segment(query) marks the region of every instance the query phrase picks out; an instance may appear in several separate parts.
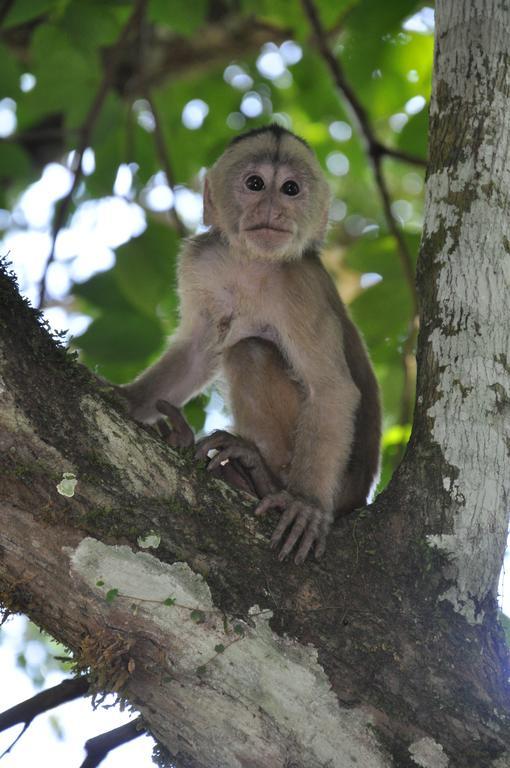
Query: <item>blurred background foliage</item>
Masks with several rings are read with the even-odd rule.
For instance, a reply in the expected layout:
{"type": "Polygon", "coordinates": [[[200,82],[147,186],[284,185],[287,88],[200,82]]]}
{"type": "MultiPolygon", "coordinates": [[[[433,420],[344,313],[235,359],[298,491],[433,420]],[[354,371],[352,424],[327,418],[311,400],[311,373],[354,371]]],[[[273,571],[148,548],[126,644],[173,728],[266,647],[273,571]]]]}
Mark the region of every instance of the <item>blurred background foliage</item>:
{"type": "MultiPolygon", "coordinates": [[[[276,120],[305,138],[317,153],[332,186],[331,223],[324,259],[367,342],[382,389],[384,405],[384,442],[383,485],[398,461],[409,435],[414,387],[415,298],[408,268],[415,264],[422,222],[427,123],[433,50],[433,9],[415,0],[173,0],[5,0],[0,7],[0,255],[8,255],[19,277],[21,291],[42,309],[53,329],[68,329],[69,341],[84,363],[114,382],[127,382],[160,354],[178,319],[174,272],[181,238],[201,228],[201,191],[205,172],[235,134],[276,120]],[[325,50],[341,67],[342,84],[336,79],[325,50]],[[384,189],[373,168],[380,167],[384,189]]],[[[196,429],[203,429],[208,397],[192,403],[186,410],[196,429]]]]}

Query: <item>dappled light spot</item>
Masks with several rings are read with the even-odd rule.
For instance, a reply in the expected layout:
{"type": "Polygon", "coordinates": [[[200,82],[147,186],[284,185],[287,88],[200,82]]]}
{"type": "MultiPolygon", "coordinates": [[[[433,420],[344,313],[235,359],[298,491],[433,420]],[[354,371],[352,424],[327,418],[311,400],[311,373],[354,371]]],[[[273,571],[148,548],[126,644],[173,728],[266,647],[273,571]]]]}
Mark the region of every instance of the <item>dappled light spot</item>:
{"type": "Polygon", "coordinates": [[[413,115],[417,114],[426,106],[426,100],[422,95],[418,95],[413,97],[407,101],[404,108],[406,113],[409,115],[413,115]]]}
{"type": "Polygon", "coordinates": [[[392,213],[395,219],[396,219],[403,224],[411,219],[413,214],[413,207],[409,201],[400,199],[392,202],[391,207],[392,213]]]}
{"type": "Polygon", "coordinates": [[[279,49],[273,44],[269,44],[263,47],[261,55],[258,58],[256,64],[257,68],[262,75],[269,79],[275,79],[281,76],[286,71],[285,63],[279,49]]]}
{"type": "Polygon", "coordinates": [[[15,132],[17,125],[16,108],[16,104],[14,100],[8,97],[0,100],[0,138],[5,138],[11,135],[15,132]]]}
{"type": "Polygon", "coordinates": [[[202,99],[193,99],[186,104],[182,112],[182,121],[185,127],[191,130],[196,130],[200,128],[209,112],[209,107],[202,99]]]}
{"type": "Polygon", "coordinates": [[[155,119],[151,109],[149,103],[146,99],[138,99],[133,104],[133,110],[136,116],[138,125],[151,134],[155,129],[155,119]]]}
{"type": "Polygon", "coordinates": [[[433,33],[435,24],[434,17],[434,9],[430,7],[424,7],[403,22],[402,27],[407,31],[418,32],[424,34],[429,34],[433,33]]]}
{"type": "Polygon", "coordinates": [[[336,176],[345,176],[349,171],[350,164],[347,156],[339,152],[333,152],[328,155],[326,159],[326,164],[329,171],[336,176]]]}
{"type": "Polygon", "coordinates": [[[408,121],[408,116],[404,113],[396,113],[391,115],[388,121],[391,128],[397,133],[401,131],[408,121]]]}
{"type": "Polygon", "coordinates": [[[248,118],[254,118],[262,114],[263,110],[263,104],[261,96],[256,91],[249,91],[243,98],[241,104],[241,110],[248,118]]]}
{"type": "Polygon", "coordinates": [[[332,220],[337,222],[342,221],[345,217],[347,213],[347,207],[346,203],[342,200],[337,200],[332,201],[330,208],[329,217],[332,220]]]}
{"type": "Polygon", "coordinates": [[[123,163],[118,168],[113,188],[114,194],[123,197],[127,197],[130,193],[133,181],[133,173],[130,165],[123,163]]]}
{"type": "Polygon", "coordinates": [[[236,89],[244,91],[252,87],[254,82],[251,76],[249,76],[243,68],[236,64],[231,64],[224,69],[223,77],[226,82],[236,89]]]}
{"type": "Polygon", "coordinates": [[[233,130],[238,131],[242,130],[246,123],[246,118],[242,113],[238,112],[231,112],[227,117],[226,122],[227,126],[233,130]]]}
{"type": "Polygon", "coordinates": [[[175,198],[174,203],[178,215],[190,229],[194,229],[202,221],[203,209],[202,195],[184,187],[177,187],[174,191],[175,198]]]}
{"type": "Polygon", "coordinates": [[[298,63],[302,59],[303,53],[302,48],[294,41],[289,40],[284,42],[279,46],[279,51],[286,65],[292,65],[298,63]]]}
{"type": "Polygon", "coordinates": [[[378,273],[372,272],[368,272],[361,275],[360,280],[360,287],[364,289],[371,287],[377,284],[383,280],[383,276],[378,273]]]}
{"type": "Polygon", "coordinates": [[[35,76],[31,73],[25,72],[20,77],[20,88],[22,92],[26,93],[31,91],[35,86],[37,81],[35,76]]]}
{"type": "Polygon", "coordinates": [[[334,139],[341,142],[349,140],[352,136],[352,129],[350,125],[344,121],[334,121],[329,125],[328,129],[331,136],[334,139]]]}

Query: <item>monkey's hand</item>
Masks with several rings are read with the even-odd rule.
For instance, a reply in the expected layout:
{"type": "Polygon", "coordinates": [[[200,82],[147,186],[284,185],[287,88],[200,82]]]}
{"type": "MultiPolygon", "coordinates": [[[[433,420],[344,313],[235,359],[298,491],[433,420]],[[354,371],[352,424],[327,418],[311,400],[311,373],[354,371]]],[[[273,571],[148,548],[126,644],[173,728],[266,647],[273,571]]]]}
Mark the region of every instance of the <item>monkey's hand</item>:
{"type": "Polygon", "coordinates": [[[173,448],[189,448],[194,445],[194,433],[179,409],[168,402],[163,400],[157,400],[156,407],[159,412],[165,415],[166,419],[158,419],[157,426],[164,441],[173,448]]]}
{"type": "MultiPolygon", "coordinates": [[[[244,477],[248,475],[251,487],[250,491],[262,498],[270,493],[275,493],[279,488],[278,482],[265,462],[256,445],[240,437],[221,430],[217,430],[197,443],[196,458],[201,459],[206,459],[209,451],[214,449],[219,452],[209,461],[207,468],[210,472],[215,472],[223,467],[227,461],[237,473],[241,472],[244,477]]],[[[227,475],[226,480],[231,481],[227,475]]],[[[234,479],[233,484],[238,485],[234,479]]],[[[246,490],[244,483],[242,487],[246,490]]]]}
{"type": "Polygon", "coordinates": [[[262,515],[272,508],[282,509],[282,515],[271,539],[271,547],[276,549],[285,533],[290,527],[290,531],[278,555],[280,561],[284,560],[300,539],[299,546],[294,560],[296,564],[302,564],[313,547],[317,560],[325,553],[327,534],[333,520],[333,515],[322,508],[316,502],[290,494],[288,491],[283,490],[278,493],[266,496],[257,507],[255,514],[262,515]]]}

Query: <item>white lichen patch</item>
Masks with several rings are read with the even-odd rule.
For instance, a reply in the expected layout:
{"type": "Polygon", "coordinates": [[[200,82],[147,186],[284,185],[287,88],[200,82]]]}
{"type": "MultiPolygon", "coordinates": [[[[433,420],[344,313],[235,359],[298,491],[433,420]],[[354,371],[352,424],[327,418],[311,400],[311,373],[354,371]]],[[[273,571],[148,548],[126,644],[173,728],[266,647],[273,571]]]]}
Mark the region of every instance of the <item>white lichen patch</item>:
{"type": "Polygon", "coordinates": [[[147,549],[151,548],[156,549],[158,548],[161,542],[161,537],[157,532],[151,531],[144,536],[139,536],[137,539],[137,543],[139,547],[143,549],[147,549]]]}
{"type": "Polygon", "coordinates": [[[447,768],[449,764],[449,760],[441,745],[429,737],[424,737],[411,744],[409,748],[409,752],[414,762],[421,768],[447,768]]]}
{"type": "Polygon", "coordinates": [[[62,480],[55,486],[59,494],[70,498],[74,496],[75,491],[76,487],[78,481],[74,473],[64,472],[62,480]]]}
{"type": "Polygon", "coordinates": [[[510,752],[506,752],[497,759],[491,763],[491,768],[510,768],[510,752]]]}
{"type": "Polygon", "coordinates": [[[157,441],[141,440],[135,424],[129,423],[114,411],[110,410],[89,396],[84,396],[80,403],[83,415],[91,425],[98,442],[98,449],[103,451],[109,463],[122,469],[126,483],[132,486],[129,490],[146,495],[150,491],[157,495],[173,495],[177,486],[177,470],[169,461],[163,442],[159,451],[157,441]]]}
{"type": "Polygon", "coordinates": [[[165,700],[171,701],[175,717],[170,734],[165,733],[167,745],[178,750],[180,737],[192,744],[197,761],[215,768],[221,766],[240,768],[249,763],[248,755],[257,755],[256,766],[294,764],[308,768],[389,768],[389,763],[371,728],[371,717],[361,709],[341,708],[313,647],[274,634],[269,624],[271,613],[253,608],[249,624],[227,617],[215,608],[206,582],[185,563],[164,564],[148,553],[134,553],[126,546],[109,546],[88,537],[82,541],[71,557],[71,573],[101,595],[114,588],[119,592],[112,606],[104,603],[104,614],[114,609],[117,621],[124,604],[130,631],[135,633],[139,622],[151,636],[159,636],[171,677],[165,688],[165,700]],[[202,619],[193,618],[192,611],[200,612],[202,619]]]}

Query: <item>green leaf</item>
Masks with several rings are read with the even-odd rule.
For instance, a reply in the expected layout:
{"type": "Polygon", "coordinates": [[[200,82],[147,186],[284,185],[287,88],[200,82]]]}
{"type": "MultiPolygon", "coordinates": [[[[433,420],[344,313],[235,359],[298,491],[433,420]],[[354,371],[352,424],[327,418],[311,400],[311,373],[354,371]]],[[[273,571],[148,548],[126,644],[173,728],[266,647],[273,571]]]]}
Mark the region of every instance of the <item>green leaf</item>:
{"type": "Polygon", "coordinates": [[[59,22],[59,26],[66,32],[71,42],[76,46],[84,50],[93,50],[100,46],[112,45],[116,40],[120,31],[120,19],[108,3],[89,0],[87,2],[71,2],[59,22]]]}
{"type": "Polygon", "coordinates": [[[81,299],[85,300],[86,304],[99,309],[105,310],[107,309],[119,311],[125,313],[132,311],[132,306],[124,296],[118,284],[115,274],[115,268],[97,274],[85,282],[80,284],[76,283],[73,287],[73,294],[81,299]]]}
{"type": "Polygon", "coordinates": [[[18,98],[20,91],[20,78],[21,70],[16,60],[4,46],[0,44],[0,90],[1,98],[7,97],[18,98]]]}
{"type": "Polygon", "coordinates": [[[143,234],[117,249],[117,264],[115,270],[116,280],[122,292],[131,305],[141,312],[153,317],[159,303],[174,290],[175,284],[176,255],[178,247],[178,238],[174,230],[162,225],[151,222],[143,234]]]}
{"type": "Polygon", "coordinates": [[[224,652],[225,651],[225,647],[222,643],[215,645],[214,649],[216,653],[220,654],[224,652]]]}
{"type": "Polygon", "coordinates": [[[239,624],[235,624],[237,625],[234,625],[234,631],[237,635],[242,636],[244,636],[245,632],[243,627],[239,624]]]}
{"type": "Polygon", "coordinates": [[[103,580],[99,580],[96,582],[96,586],[100,587],[104,585],[105,582],[103,580]]]}
{"type": "Polygon", "coordinates": [[[172,3],[167,0],[150,0],[148,11],[148,17],[153,22],[166,25],[176,32],[186,36],[191,36],[204,21],[208,6],[207,0],[194,0],[190,3],[189,0],[172,0],[172,3]]]}
{"type": "Polygon", "coordinates": [[[191,620],[197,624],[204,623],[206,618],[204,612],[200,610],[192,610],[190,616],[191,620]]]}
{"type": "Polygon", "coordinates": [[[427,158],[428,142],[428,128],[429,124],[428,115],[428,109],[425,108],[417,114],[411,117],[399,135],[398,141],[398,145],[401,149],[423,158],[427,158]]]}
{"type": "Polygon", "coordinates": [[[206,395],[199,395],[191,400],[191,401],[184,406],[184,414],[186,419],[195,432],[199,431],[204,427],[206,416],[205,408],[210,398],[206,395]]]}
{"type": "Polygon", "coordinates": [[[176,601],[176,598],[174,597],[170,597],[166,599],[165,599],[163,604],[166,606],[171,606],[175,605],[176,601]]]}
{"type": "Polygon", "coordinates": [[[13,142],[0,140],[0,178],[8,180],[15,180],[19,183],[24,177],[28,180],[31,168],[30,161],[25,151],[13,142]]]}
{"type": "Polygon", "coordinates": [[[22,127],[29,125],[43,116],[57,112],[63,112],[67,127],[74,128],[82,124],[97,91],[101,72],[97,48],[86,53],[76,48],[64,30],[53,24],[43,24],[34,31],[31,46],[32,70],[37,80],[34,90],[20,95],[20,121],[22,127]]]}
{"type": "Polygon", "coordinates": [[[164,339],[164,335],[160,322],[156,319],[145,316],[134,312],[130,313],[112,312],[93,321],[85,333],[74,339],[74,345],[85,352],[89,359],[99,363],[141,363],[161,349],[164,339]]]}
{"type": "Polygon", "coordinates": [[[111,603],[117,598],[119,594],[119,590],[117,588],[113,588],[107,591],[105,598],[107,603],[111,603]]]}
{"type": "Polygon", "coordinates": [[[20,25],[44,15],[49,11],[58,5],[58,0],[16,0],[3,23],[2,27],[6,29],[20,25]]]}

